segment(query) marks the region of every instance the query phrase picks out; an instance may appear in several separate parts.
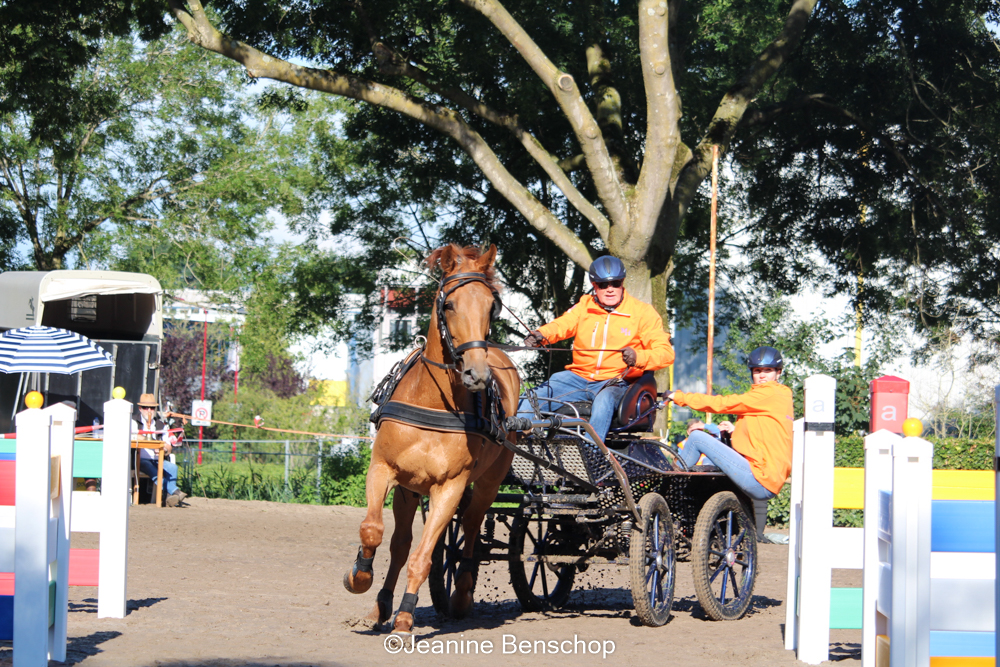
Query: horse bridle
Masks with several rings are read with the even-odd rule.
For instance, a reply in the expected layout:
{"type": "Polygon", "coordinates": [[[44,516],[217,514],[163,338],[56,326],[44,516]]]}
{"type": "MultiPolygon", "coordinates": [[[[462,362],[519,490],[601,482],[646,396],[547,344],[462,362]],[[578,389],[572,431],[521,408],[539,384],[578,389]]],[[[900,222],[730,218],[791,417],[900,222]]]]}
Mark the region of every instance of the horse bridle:
{"type": "MultiPolygon", "coordinates": [[[[465,351],[478,348],[487,349],[490,343],[486,340],[471,341],[456,346],[448,328],[445,316],[445,306],[447,297],[457,290],[469,284],[478,282],[483,284],[489,288],[493,295],[494,299],[490,314],[491,323],[499,317],[503,306],[499,293],[491,284],[485,273],[473,272],[458,273],[443,277],[439,285],[439,292],[436,304],[436,310],[439,332],[446,348],[452,360],[451,364],[442,364],[429,359],[421,353],[422,360],[442,369],[457,369],[465,351]],[[451,283],[456,283],[449,288],[445,287],[451,283]]],[[[489,329],[486,338],[490,335],[489,329]]]]}

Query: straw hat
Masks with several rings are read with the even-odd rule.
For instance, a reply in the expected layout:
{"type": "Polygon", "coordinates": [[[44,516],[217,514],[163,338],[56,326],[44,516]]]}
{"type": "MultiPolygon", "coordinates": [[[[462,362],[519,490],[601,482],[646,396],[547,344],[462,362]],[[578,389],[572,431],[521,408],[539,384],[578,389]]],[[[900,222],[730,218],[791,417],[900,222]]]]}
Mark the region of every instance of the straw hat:
{"type": "Polygon", "coordinates": [[[154,395],[150,393],[143,393],[140,397],[138,404],[139,407],[159,408],[158,403],[154,395]]]}

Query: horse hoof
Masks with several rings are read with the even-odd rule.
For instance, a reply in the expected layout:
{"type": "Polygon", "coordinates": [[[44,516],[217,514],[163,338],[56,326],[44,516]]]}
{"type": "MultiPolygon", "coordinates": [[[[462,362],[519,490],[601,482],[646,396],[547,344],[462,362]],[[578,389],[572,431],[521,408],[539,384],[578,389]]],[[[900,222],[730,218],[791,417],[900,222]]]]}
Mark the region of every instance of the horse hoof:
{"type": "Polygon", "coordinates": [[[397,612],[396,616],[393,622],[393,628],[391,634],[403,637],[413,638],[414,634],[412,630],[414,620],[412,614],[401,612],[397,612]]]}
{"type": "Polygon", "coordinates": [[[462,619],[468,616],[473,604],[473,596],[471,592],[467,592],[463,593],[459,591],[455,591],[451,597],[450,602],[450,613],[453,619],[462,619]]]}
{"type": "Polygon", "coordinates": [[[388,622],[391,616],[392,610],[392,593],[383,589],[379,593],[375,604],[371,612],[364,619],[376,625],[380,626],[388,622]]]}
{"type": "Polygon", "coordinates": [[[370,622],[374,625],[379,625],[383,623],[380,604],[376,603],[372,611],[366,616],[365,615],[365,620],[370,622]]]}
{"type": "Polygon", "coordinates": [[[369,573],[358,573],[353,571],[344,574],[343,582],[346,589],[353,594],[362,594],[366,592],[370,589],[373,579],[369,573]],[[358,578],[357,574],[368,574],[367,577],[358,578]]]}

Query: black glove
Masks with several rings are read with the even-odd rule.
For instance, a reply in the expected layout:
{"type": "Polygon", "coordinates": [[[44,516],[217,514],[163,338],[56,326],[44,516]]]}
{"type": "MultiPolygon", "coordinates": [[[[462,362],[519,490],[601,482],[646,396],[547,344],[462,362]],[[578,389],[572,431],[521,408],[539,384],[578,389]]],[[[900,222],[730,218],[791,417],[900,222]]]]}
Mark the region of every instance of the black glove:
{"type": "Polygon", "coordinates": [[[628,367],[632,367],[636,364],[637,360],[637,354],[635,350],[629,347],[627,347],[621,350],[622,358],[624,362],[628,367]]]}
{"type": "Polygon", "coordinates": [[[524,338],[523,345],[527,347],[537,347],[541,345],[545,342],[545,337],[537,330],[529,332],[529,335],[524,338]]]}

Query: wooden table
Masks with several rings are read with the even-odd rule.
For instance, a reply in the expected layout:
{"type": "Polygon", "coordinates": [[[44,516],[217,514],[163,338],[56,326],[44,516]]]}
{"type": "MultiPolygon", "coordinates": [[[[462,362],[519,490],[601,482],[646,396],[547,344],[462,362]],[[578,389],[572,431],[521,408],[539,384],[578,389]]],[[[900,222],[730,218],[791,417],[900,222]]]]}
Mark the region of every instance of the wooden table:
{"type": "MultiPolygon", "coordinates": [[[[138,438],[131,441],[131,449],[156,449],[158,453],[157,475],[156,486],[156,505],[163,508],[162,495],[164,448],[165,443],[162,441],[138,438]]],[[[133,494],[133,504],[138,505],[139,489],[139,462],[137,459],[134,471],[133,494]]],[[[139,455],[141,459],[141,452],[139,455]]]]}

